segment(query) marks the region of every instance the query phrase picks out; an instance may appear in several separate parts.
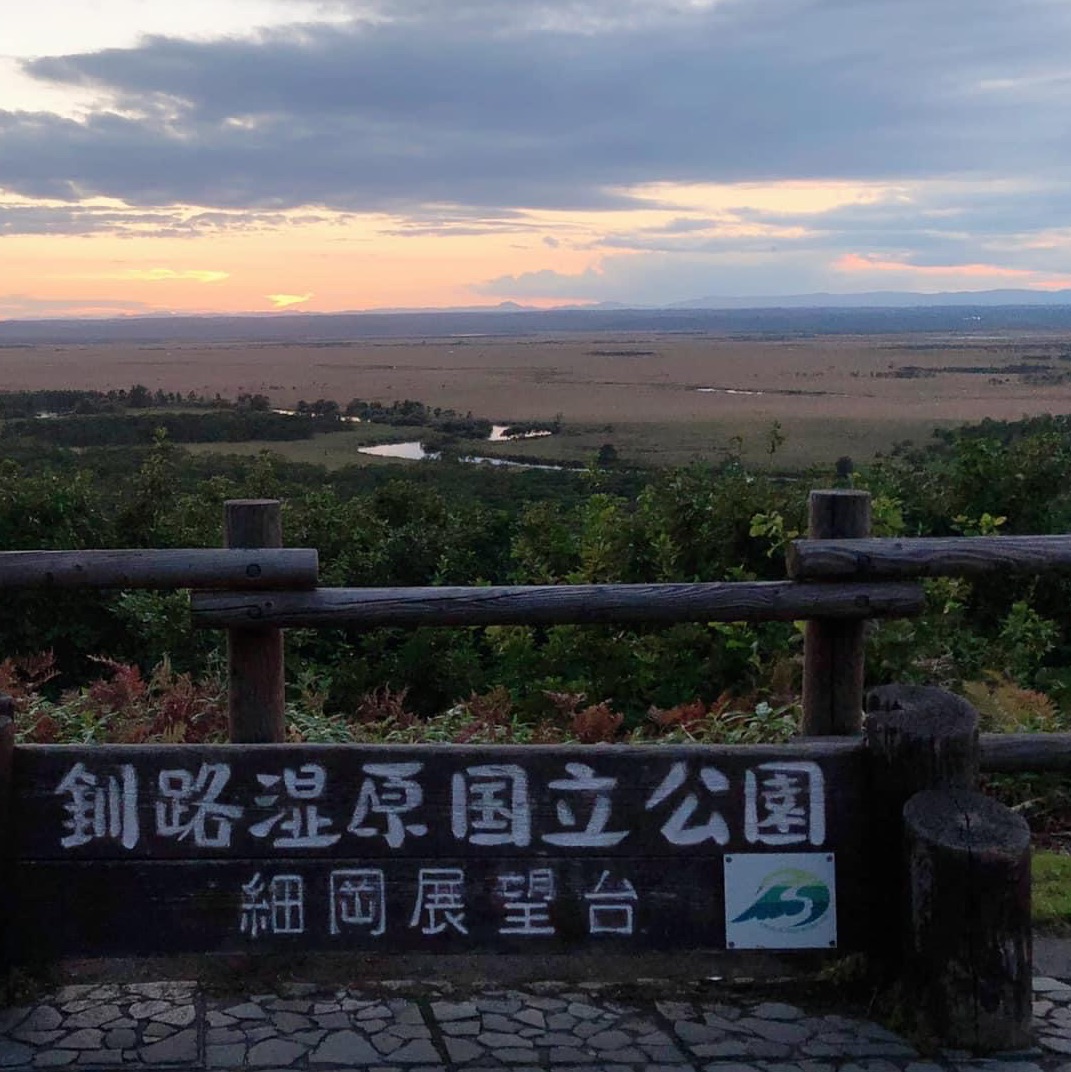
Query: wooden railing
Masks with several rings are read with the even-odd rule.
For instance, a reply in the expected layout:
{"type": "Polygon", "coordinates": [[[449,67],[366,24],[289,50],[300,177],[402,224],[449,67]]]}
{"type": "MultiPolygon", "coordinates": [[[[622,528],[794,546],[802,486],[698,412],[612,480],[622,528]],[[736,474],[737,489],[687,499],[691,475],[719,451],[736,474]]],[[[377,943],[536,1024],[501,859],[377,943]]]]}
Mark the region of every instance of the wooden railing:
{"type": "Polygon", "coordinates": [[[1027,1044],[1030,1024],[1029,835],[1021,818],[973,791],[979,771],[1071,770],[1071,734],[978,736],[978,716],[965,701],[931,689],[888,687],[863,694],[866,620],[920,614],[926,605],[920,578],[1068,568],[1071,537],[983,537],[943,540],[877,539],[869,537],[869,496],[857,491],[818,491],[811,495],[809,536],[788,548],[788,581],[696,584],[318,589],[316,550],[283,548],[279,502],[257,500],[226,503],[224,549],[0,553],[0,587],[190,588],[193,626],[228,631],[230,742],[219,746],[15,746],[10,703],[0,699],[0,831],[6,847],[4,948],[9,957],[72,953],[405,948],[446,952],[718,948],[863,948],[904,983],[929,1031],[953,1045],[1004,1050],[1027,1044]],[[398,747],[283,745],[284,627],[641,623],[805,619],[803,738],[787,745],[754,747],[398,747]],[[808,872],[806,935],[757,925],[770,917],[765,881],[808,872]],[[976,1015],[979,986],[990,996],[985,1017],[976,1015]],[[905,925],[915,934],[907,952],[898,940],[905,925]]]}
{"type": "MultiPolygon", "coordinates": [[[[1071,536],[988,536],[937,538],[869,538],[870,498],[867,492],[838,490],[811,492],[809,538],[793,540],[786,550],[788,581],[759,582],[447,587],[319,588],[317,550],[282,547],[281,506],[277,500],[236,500],[224,505],[224,549],[157,549],[0,552],[0,588],[190,588],[192,626],[228,630],[230,740],[235,743],[272,743],[285,739],[283,628],[347,625],[378,627],[591,624],[604,623],[666,625],[680,622],[804,620],[803,736],[857,735],[865,706],[864,628],[866,620],[919,615],[924,609],[923,577],[1056,572],[1071,569],[1071,536]]],[[[992,772],[1071,771],[1071,734],[984,734],[981,741],[982,768],[992,772]]]]}

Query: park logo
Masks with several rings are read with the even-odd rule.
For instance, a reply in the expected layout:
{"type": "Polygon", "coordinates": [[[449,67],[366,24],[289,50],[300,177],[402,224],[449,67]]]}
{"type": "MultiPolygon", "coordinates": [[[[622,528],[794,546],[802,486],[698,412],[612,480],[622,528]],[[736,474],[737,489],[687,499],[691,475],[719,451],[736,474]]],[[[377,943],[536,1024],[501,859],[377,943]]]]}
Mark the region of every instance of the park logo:
{"type": "Polygon", "coordinates": [[[725,857],[726,942],[729,949],[753,948],[776,949],[829,948],[836,946],[835,868],[832,853],[798,853],[794,854],[735,854],[725,857]]]}

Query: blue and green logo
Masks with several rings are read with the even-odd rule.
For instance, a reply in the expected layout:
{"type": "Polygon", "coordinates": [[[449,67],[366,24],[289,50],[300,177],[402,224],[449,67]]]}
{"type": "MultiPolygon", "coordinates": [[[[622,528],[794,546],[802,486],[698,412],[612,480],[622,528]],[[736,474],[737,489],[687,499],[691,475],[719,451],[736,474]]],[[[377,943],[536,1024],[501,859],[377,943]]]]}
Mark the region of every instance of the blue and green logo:
{"type": "Polygon", "coordinates": [[[830,909],[832,898],[829,886],[822,878],[810,872],[794,868],[783,868],[767,876],[761,883],[751,904],[733,920],[733,924],[754,921],[771,930],[786,932],[798,932],[815,926],[821,922],[830,909]]]}

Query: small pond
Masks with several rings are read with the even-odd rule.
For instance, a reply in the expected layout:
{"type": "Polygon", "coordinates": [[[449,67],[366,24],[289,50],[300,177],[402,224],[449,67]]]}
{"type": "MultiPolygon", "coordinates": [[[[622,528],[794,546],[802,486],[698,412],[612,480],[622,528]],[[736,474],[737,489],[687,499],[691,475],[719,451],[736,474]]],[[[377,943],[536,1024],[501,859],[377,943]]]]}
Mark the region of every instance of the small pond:
{"type": "Polygon", "coordinates": [[[437,459],[440,455],[436,452],[427,452],[419,440],[395,443],[387,443],[370,446],[359,447],[357,452],[376,456],[414,460],[437,459]]]}
{"type": "MultiPolygon", "coordinates": [[[[380,444],[372,446],[359,447],[357,452],[376,456],[412,460],[434,460],[440,457],[440,453],[426,451],[418,440],[405,442],[380,444]]],[[[564,470],[570,467],[559,465],[530,463],[483,456],[465,456],[457,460],[469,464],[484,464],[499,467],[507,467],[527,469],[556,470],[564,470]]]]}
{"type": "Polygon", "coordinates": [[[766,392],[759,390],[750,390],[714,387],[702,387],[695,389],[700,393],[718,393],[730,395],[757,396],[764,395],[766,392]]]}
{"type": "Polygon", "coordinates": [[[491,434],[488,438],[488,442],[501,442],[513,440],[545,437],[554,434],[549,430],[537,430],[509,435],[505,434],[510,425],[496,425],[492,425],[492,430],[491,434]]]}

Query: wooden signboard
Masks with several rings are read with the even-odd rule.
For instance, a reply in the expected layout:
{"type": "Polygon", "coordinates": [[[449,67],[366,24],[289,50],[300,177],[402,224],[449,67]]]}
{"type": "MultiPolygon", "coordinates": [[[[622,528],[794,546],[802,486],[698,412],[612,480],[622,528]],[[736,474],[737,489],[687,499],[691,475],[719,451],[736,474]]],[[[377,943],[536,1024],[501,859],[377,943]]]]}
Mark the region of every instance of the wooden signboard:
{"type": "Polygon", "coordinates": [[[9,783],[8,945],[13,956],[318,949],[433,952],[550,952],[749,948],[818,949],[858,945],[865,796],[862,750],[857,741],[818,740],[780,747],[142,746],[18,746],[9,783]]]}

